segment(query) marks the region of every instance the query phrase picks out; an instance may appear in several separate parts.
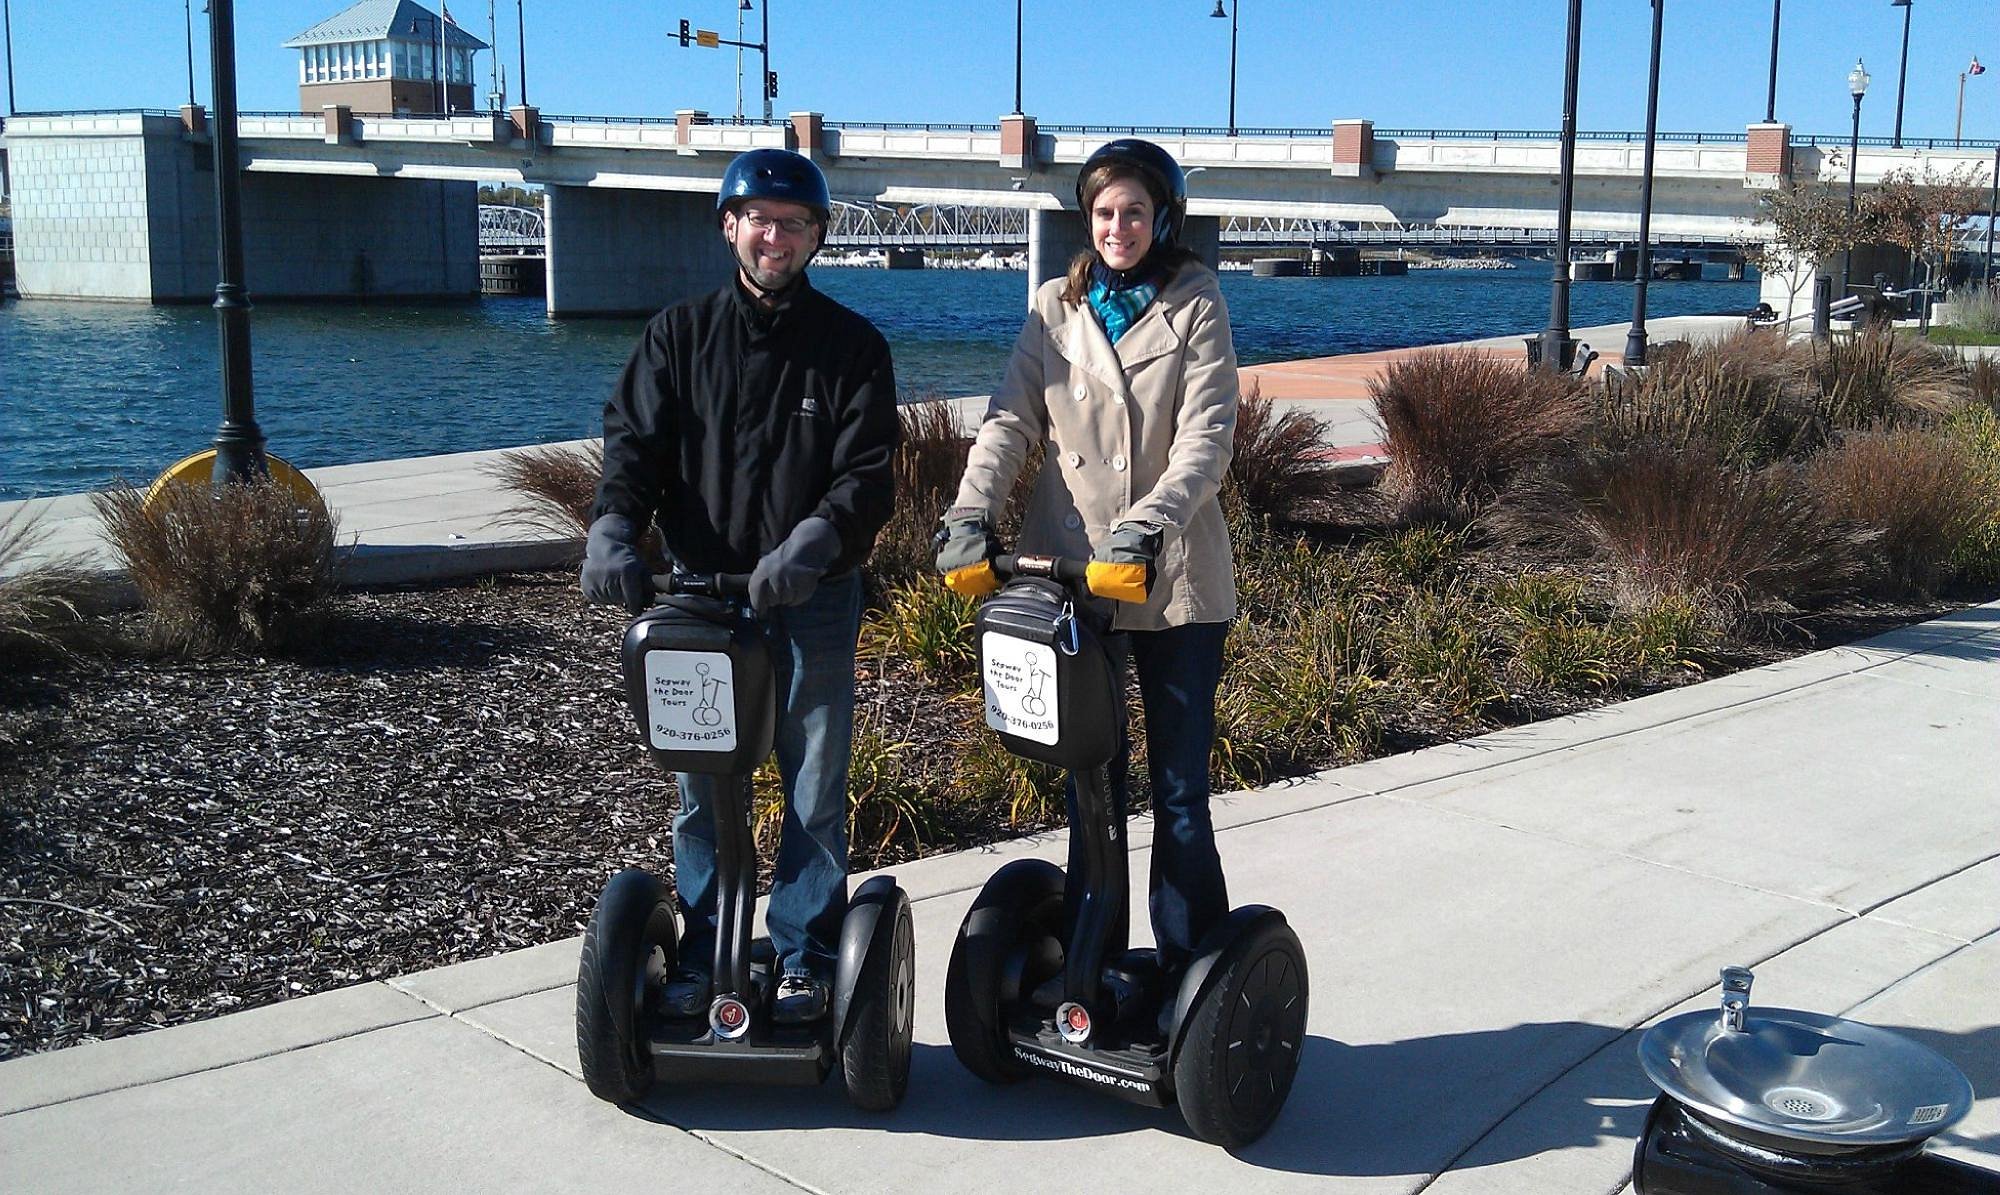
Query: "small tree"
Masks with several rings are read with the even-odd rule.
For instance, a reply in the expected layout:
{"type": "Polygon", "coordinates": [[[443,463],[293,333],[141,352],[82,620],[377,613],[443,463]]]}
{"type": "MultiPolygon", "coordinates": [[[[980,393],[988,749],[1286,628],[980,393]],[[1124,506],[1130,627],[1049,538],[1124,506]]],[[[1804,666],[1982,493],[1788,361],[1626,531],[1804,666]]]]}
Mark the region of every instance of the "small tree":
{"type": "Polygon", "coordinates": [[[1984,213],[1984,165],[1969,161],[1941,176],[1927,164],[1921,176],[1904,168],[1887,173],[1863,205],[1860,222],[1867,239],[1901,247],[1923,268],[1926,284],[1943,276],[1959,237],[1974,213],[1984,213]]]}
{"type": "MultiPolygon", "coordinates": [[[[1799,293],[1808,285],[1824,261],[1856,246],[1859,221],[1847,211],[1845,194],[1828,178],[1807,181],[1789,180],[1780,188],[1760,195],[1758,224],[1770,226],[1768,237],[1748,250],[1745,256],[1762,271],[1784,280],[1787,290],[1786,321],[1791,320],[1799,293]]],[[[1837,158],[1829,158],[1830,168],[1837,164],[1837,158]]]]}

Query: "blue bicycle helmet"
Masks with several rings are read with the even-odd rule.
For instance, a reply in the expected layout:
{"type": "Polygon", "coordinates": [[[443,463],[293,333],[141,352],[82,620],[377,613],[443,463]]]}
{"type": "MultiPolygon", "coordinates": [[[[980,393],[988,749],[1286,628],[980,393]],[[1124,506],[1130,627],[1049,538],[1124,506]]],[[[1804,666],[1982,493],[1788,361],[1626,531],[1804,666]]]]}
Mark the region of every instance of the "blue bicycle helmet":
{"type": "Polygon", "coordinates": [[[1157,249],[1177,246],[1185,222],[1187,202],[1186,175],[1173,157],[1154,143],[1139,138],[1121,138],[1103,145],[1091,154],[1079,171],[1076,192],[1078,210],[1088,216],[1083,191],[1085,182],[1097,167],[1112,164],[1129,167],[1142,178],[1157,207],[1152,238],[1157,249]]]}
{"type": "Polygon", "coordinates": [[[794,203],[810,208],[823,226],[830,220],[830,195],[824,175],[811,160],[795,152],[774,148],[763,148],[745,152],[736,157],[725,170],[716,204],[717,221],[737,202],[760,198],[794,203]]]}

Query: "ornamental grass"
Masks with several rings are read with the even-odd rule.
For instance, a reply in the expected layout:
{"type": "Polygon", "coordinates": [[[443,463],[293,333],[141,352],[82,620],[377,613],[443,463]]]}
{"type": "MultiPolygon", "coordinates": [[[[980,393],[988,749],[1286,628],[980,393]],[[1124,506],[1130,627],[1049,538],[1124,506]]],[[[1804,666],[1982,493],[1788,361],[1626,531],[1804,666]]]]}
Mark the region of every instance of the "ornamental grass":
{"type": "Polygon", "coordinates": [[[266,476],[218,487],[172,481],[151,494],[123,485],[92,495],[108,540],[138,590],[155,646],[171,654],[199,655],[279,649],[299,642],[322,604],[335,591],[338,521],[316,494],[306,500],[266,476]]]}
{"type": "Polygon", "coordinates": [[[1469,526],[1521,472],[1557,453],[1583,425],[1587,415],[1582,383],[1558,374],[1524,369],[1520,362],[1472,349],[1445,349],[1420,353],[1397,362],[1371,384],[1391,461],[1381,485],[1393,500],[1399,522],[1469,526]]]}

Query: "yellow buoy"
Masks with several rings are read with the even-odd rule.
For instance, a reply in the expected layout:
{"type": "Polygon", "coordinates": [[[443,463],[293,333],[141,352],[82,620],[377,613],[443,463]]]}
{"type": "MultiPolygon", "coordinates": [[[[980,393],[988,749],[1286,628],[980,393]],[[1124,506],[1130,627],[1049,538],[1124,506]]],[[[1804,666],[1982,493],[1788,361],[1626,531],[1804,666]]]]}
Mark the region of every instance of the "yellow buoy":
{"type": "MultiPolygon", "coordinates": [[[[186,457],[168,468],[151,484],[145,496],[145,504],[150,506],[167,485],[176,483],[209,485],[211,481],[216,453],[212,448],[186,457]]],[[[322,502],[321,496],[311,481],[301,472],[282,458],[266,453],[264,457],[271,479],[286,489],[302,504],[322,502]]]]}

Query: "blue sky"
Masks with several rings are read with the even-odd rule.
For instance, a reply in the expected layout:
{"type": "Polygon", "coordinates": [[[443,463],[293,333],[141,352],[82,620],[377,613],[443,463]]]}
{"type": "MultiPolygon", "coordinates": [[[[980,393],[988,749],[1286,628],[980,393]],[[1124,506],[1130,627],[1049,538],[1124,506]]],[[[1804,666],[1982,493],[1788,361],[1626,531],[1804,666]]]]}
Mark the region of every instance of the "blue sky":
{"type": "MultiPolygon", "coordinates": [[[[1560,120],[1565,0],[1245,0],[1239,15],[1237,122],[1245,126],[1323,126],[1335,117],[1369,117],[1378,127],[1556,128],[1560,120]]],[[[1015,5],[1007,0],[771,1],[772,64],[781,77],[777,110],[814,109],[838,120],[990,121],[1013,106],[1015,5]]],[[[1223,125],[1228,103],[1229,21],[1210,19],[1213,0],[1025,0],[1024,107],[1044,123],[1223,125]]],[[[526,0],[529,98],[548,113],[663,115],[686,106],[726,115],[735,108],[735,52],[682,47],[668,36],[680,17],[734,36],[734,0],[526,0]]],[[[178,0],[11,0],[16,104],[23,110],[177,106],[187,94],[183,6],[178,0]]],[[[1863,134],[1888,135],[1894,120],[1903,11],[1884,0],[1785,0],[1777,115],[1804,133],[1841,133],[1849,127],[1845,75],[1859,55],[1875,78],[1863,111],[1863,134]]],[[[1664,131],[1731,131],[1764,116],[1771,0],[1667,0],[1660,122],[1664,131]]],[[[1959,76],[1975,52],[1994,69],[1966,84],[1965,137],[2000,138],[2000,0],[1914,0],[1905,136],[1951,136],[1959,76]]],[[[1642,129],[1649,12],[1646,0],[1586,0],[1579,119],[1585,129],[1642,129]]],[[[341,0],[248,0],[237,5],[239,96],[245,110],[296,107],[296,56],[279,43],[343,7],[341,0]]],[[[500,49],[511,72],[517,60],[514,0],[499,0],[500,49]]],[[[195,0],[197,95],[208,98],[205,21],[195,0]]],[[[462,0],[452,16],[485,38],[488,5],[462,0]]],[[[752,64],[745,108],[758,111],[752,64]]],[[[749,41],[763,13],[749,13],[749,41]]]]}

